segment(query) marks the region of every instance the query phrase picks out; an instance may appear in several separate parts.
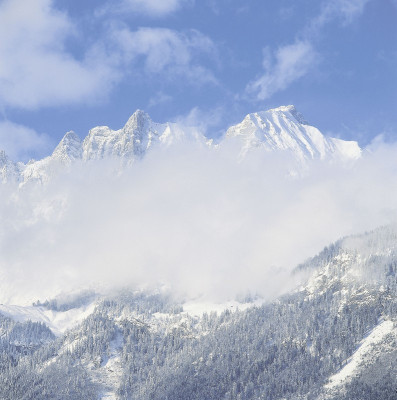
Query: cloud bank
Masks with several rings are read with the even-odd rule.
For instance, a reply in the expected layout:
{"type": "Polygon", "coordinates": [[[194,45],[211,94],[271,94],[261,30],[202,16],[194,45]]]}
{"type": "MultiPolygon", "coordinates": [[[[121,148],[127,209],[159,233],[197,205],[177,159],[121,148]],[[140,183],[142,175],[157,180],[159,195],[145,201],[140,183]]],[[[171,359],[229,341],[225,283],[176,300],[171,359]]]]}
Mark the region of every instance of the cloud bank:
{"type": "Polygon", "coordinates": [[[152,288],[164,285],[182,296],[193,298],[204,295],[216,300],[224,300],[249,292],[271,298],[290,288],[289,273],[295,266],[342,236],[367,230],[397,220],[397,171],[396,164],[397,146],[379,145],[349,169],[321,164],[315,165],[305,177],[298,179],[286,178],[285,157],[256,151],[239,164],[234,149],[225,148],[214,151],[184,143],[165,150],[154,151],[120,175],[114,175],[115,164],[100,161],[77,166],[68,173],[46,186],[28,186],[18,191],[7,185],[1,186],[0,207],[1,224],[0,229],[0,302],[23,303],[48,299],[58,294],[81,288],[105,289],[113,287],[152,288]]]}

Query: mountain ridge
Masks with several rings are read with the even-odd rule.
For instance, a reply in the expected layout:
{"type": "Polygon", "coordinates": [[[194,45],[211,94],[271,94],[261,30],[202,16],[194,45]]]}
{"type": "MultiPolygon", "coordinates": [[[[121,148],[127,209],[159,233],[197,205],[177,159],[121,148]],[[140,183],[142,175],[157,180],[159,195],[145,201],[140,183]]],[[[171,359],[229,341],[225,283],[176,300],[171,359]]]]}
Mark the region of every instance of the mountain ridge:
{"type": "Polygon", "coordinates": [[[192,134],[188,127],[169,122],[163,123],[153,122],[148,114],[141,110],[136,110],[121,129],[114,130],[106,126],[98,126],[91,129],[83,140],[72,131],[67,132],[56,147],[52,154],[40,160],[32,160],[26,164],[16,163],[8,159],[3,151],[0,161],[0,177],[3,182],[16,181],[21,184],[25,184],[30,181],[46,182],[59,172],[77,161],[89,162],[93,160],[110,159],[117,159],[125,163],[130,164],[144,157],[153,147],[170,146],[187,138],[195,142],[206,143],[209,148],[223,147],[232,140],[237,141],[240,148],[240,157],[245,157],[247,153],[259,148],[269,153],[274,152],[286,152],[293,159],[304,165],[313,160],[344,162],[349,161],[354,161],[361,157],[362,151],[357,142],[327,137],[316,128],[310,125],[294,106],[290,105],[249,114],[239,124],[229,127],[219,142],[215,145],[203,135],[199,133],[192,134]]]}

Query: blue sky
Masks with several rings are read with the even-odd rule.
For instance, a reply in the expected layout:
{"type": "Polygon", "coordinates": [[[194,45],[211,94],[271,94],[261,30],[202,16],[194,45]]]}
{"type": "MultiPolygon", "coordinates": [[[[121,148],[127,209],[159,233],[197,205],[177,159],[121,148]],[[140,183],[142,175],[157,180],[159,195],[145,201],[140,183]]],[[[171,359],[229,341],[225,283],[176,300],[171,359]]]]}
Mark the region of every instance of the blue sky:
{"type": "Polygon", "coordinates": [[[397,134],[397,0],[391,0],[132,0],[71,0],[1,0],[0,8],[0,145],[12,158],[25,160],[49,154],[66,131],[73,130],[82,138],[95,125],[108,125],[115,129],[120,128],[137,108],[146,110],[156,122],[179,121],[199,125],[208,136],[219,136],[229,125],[240,122],[247,113],[293,103],[309,122],[327,134],[359,142],[363,147],[381,133],[388,141],[396,141],[397,134]]]}

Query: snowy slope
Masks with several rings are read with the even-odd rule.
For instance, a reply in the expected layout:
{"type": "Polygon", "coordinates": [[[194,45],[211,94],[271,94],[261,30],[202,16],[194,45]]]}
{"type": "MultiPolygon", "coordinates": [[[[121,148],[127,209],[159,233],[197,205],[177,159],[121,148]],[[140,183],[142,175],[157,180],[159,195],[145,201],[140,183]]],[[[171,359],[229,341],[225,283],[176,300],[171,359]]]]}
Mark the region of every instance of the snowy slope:
{"type": "Polygon", "coordinates": [[[251,150],[255,148],[262,148],[269,152],[276,151],[289,151],[298,161],[303,162],[313,159],[319,159],[354,160],[359,158],[361,154],[361,150],[357,143],[352,141],[345,141],[333,138],[328,138],[321,133],[318,129],[308,124],[294,106],[288,105],[266,111],[248,114],[241,123],[229,128],[226,134],[226,139],[233,139],[238,138],[241,142],[241,155],[244,156],[251,150]]]}
{"type": "Polygon", "coordinates": [[[8,305],[0,304],[0,314],[11,318],[16,321],[21,322],[31,321],[34,322],[41,322],[48,326],[55,335],[59,336],[75,326],[84,319],[88,317],[95,310],[96,303],[92,301],[92,303],[65,311],[57,311],[48,309],[44,307],[28,306],[8,305]]]}
{"type": "Polygon", "coordinates": [[[392,321],[386,320],[379,323],[363,340],[355,352],[347,361],[346,365],[338,372],[331,377],[328,384],[325,387],[331,391],[336,388],[349,382],[354,376],[358,374],[363,363],[369,363],[376,355],[379,351],[379,345],[381,345],[387,335],[392,334],[396,336],[397,332],[392,321]]]}

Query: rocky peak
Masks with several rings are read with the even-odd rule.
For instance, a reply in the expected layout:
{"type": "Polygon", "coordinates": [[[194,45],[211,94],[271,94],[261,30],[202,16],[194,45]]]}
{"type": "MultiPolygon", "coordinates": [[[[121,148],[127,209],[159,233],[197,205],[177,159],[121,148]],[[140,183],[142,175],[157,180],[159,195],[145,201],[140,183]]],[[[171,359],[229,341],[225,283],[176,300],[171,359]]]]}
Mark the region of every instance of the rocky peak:
{"type": "Polygon", "coordinates": [[[80,159],[82,154],[82,143],[80,139],[73,131],[68,131],[64,136],[58,145],[53,152],[52,157],[57,158],[63,161],[67,161],[69,162],[76,159],[80,159]]]}

